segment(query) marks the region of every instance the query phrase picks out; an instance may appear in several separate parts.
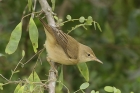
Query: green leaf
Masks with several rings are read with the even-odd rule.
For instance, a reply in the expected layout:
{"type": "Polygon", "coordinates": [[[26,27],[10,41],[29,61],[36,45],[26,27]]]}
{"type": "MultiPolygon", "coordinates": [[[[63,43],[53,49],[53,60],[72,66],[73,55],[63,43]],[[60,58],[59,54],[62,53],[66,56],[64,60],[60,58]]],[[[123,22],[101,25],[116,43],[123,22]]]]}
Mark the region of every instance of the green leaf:
{"type": "Polygon", "coordinates": [[[88,84],[90,83],[87,82],[83,83],[80,87],[80,89],[85,89],[90,85],[88,84]]]}
{"type": "Polygon", "coordinates": [[[59,77],[58,81],[59,80],[61,82],[60,84],[59,82],[58,86],[59,91],[61,91],[63,87],[62,83],[61,85],[62,82],[63,83],[63,64],[61,67],[61,71],[59,77]]]}
{"type": "Polygon", "coordinates": [[[68,15],[66,16],[67,20],[71,21],[70,20],[72,19],[70,15],[68,15]]]}
{"type": "Polygon", "coordinates": [[[58,25],[62,26],[65,24],[61,23],[58,25]]]}
{"type": "Polygon", "coordinates": [[[91,16],[88,16],[88,19],[87,19],[85,24],[88,25],[92,25],[93,20],[91,16]]]}
{"type": "Polygon", "coordinates": [[[114,93],[118,92],[117,91],[117,90],[114,86],[113,89],[114,93]]]}
{"type": "Polygon", "coordinates": [[[131,92],[129,93],[133,93],[135,92],[131,92]]]}
{"type": "Polygon", "coordinates": [[[99,91],[96,91],[96,93],[99,93],[99,91]]]}
{"type": "Polygon", "coordinates": [[[95,90],[92,90],[91,93],[96,93],[95,90]]]}
{"type": "Polygon", "coordinates": [[[3,83],[0,83],[0,90],[3,90],[3,83]]]}
{"type": "Polygon", "coordinates": [[[22,51],[22,57],[26,56],[25,55],[25,51],[23,49],[22,51]]]}
{"type": "Polygon", "coordinates": [[[22,86],[20,82],[15,89],[14,92],[14,93],[18,93],[19,90],[22,86]]]}
{"type": "Polygon", "coordinates": [[[28,0],[28,5],[29,11],[31,11],[32,5],[32,0],[28,0]]]}
{"type": "Polygon", "coordinates": [[[121,93],[121,92],[118,88],[116,93],[121,93]]]}
{"type": "Polygon", "coordinates": [[[112,86],[105,86],[104,90],[107,92],[113,92],[114,90],[112,86]]]}
{"type": "Polygon", "coordinates": [[[32,43],[33,48],[35,53],[37,52],[38,44],[38,30],[35,23],[34,22],[31,16],[29,24],[29,33],[30,39],[32,43]]]}
{"type": "Polygon", "coordinates": [[[20,72],[20,70],[16,70],[16,71],[13,72],[16,73],[20,72]]]}
{"type": "Polygon", "coordinates": [[[51,0],[52,5],[52,9],[54,12],[55,6],[55,0],[51,0]]]}
{"type": "Polygon", "coordinates": [[[94,20],[94,27],[96,31],[96,22],[94,20]]]}
{"type": "Polygon", "coordinates": [[[92,16],[88,16],[88,20],[93,21],[93,20],[92,16]]]}
{"type": "Polygon", "coordinates": [[[82,23],[86,20],[85,19],[83,16],[79,18],[79,22],[82,23]]]}
{"type": "Polygon", "coordinates": [[[32,82],[41,82],[40,78],[39,77],[35,71],[33,71],[29,77],[28,80],[32,82]]]}
{"type": "Polygon", "coordinates": [[[29,89],[31,93],[34,91],[34,87],[32,83],[30,83],[30,89],[29,89]]]}
{"type": "Polygon", "coordinates": [[[58,17],[56,16],[54,16],[54,19],[58,21],[58,17]]]}
{"type": "Polygon", "coordinates": [[[84,77],[86,81],[89,81],[89,71],[87,66],[86,63],[81,63],[77,64],[79,70],[83,77],[84,77]]]}
{"type": "MultiPolygon", "coordinates": [[[[19,90],[17,91],[19,92],[13,92],[16,93],[24,93],[24,86],[21,86],[19,90]]],[[[26,92],[25,91],[25,93],[26,93],[26,92]]]]}
{"type": "Polygon", "coordinates": [[[99,30],[102,32],[102,30],[99,24],[100,23],[96,23],[99,30]]]}
{"type": "Polygon", "coordinates": [[[19,42],[21,38],[22,30],[22,26],[21,21],[15,28],[12,32],[11,35],[10,39],[6,47],[5,51],[7,54],[11,54],[15,52],[18,46],[19,42]]]}
{"type": "Polygon", "coordinates": [[[58,19],[58,21],[60,24],[63,20],[62,19],[58,19]]]}
{"type": "Polygon", "coordinates": [[[35,71],[34,72],[33,71],[27,80],[29,83],[27,83],[23,86],[25,86],[25,91],[29,91],[35,93],[44,93],[44,90],[42,86],[42,83],[39,77],[35,71]]]}

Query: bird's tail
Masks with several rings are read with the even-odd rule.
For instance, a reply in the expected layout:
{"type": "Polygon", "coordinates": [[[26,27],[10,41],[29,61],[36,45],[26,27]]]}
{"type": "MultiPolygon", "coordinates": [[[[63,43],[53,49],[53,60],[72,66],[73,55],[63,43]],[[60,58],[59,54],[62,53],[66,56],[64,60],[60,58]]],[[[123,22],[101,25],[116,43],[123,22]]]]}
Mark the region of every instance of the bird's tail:
{"type": "Polygon", "coordinates": [[[51,26],[48,25],[44,20],[39,17],[38,17],[43,26],[45,31],[47,31],[52,35],[54,35],[53,28],[52,30],[51,26]]]}

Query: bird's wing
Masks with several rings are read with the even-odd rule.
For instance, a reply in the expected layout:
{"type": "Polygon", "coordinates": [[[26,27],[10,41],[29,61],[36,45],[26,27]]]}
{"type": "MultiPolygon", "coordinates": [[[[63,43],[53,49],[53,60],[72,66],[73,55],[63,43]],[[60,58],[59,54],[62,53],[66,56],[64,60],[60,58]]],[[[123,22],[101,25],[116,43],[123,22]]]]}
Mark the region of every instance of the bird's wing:
{"type": "Polygon", "coordinates": [[[67,34],[63,33],[62,31],[57,29],[57,28],[52,27],[57,41],[60,46],[61,46],[68,57],[72,59],[77,59],[78,57],[78,46],[79,48],[78,44],[79,45],[77,41],[73,38],[67,34]]]}
{"type": "Polygon", "coordinates": [[[79,44],[75,39],[68,35],[67,35],[69,39],[68,40],[67,48],[68,56],[69,54],[72,58],[77,59],[78,57],[79,49],[78,51],[79,47],[79,44]]]}

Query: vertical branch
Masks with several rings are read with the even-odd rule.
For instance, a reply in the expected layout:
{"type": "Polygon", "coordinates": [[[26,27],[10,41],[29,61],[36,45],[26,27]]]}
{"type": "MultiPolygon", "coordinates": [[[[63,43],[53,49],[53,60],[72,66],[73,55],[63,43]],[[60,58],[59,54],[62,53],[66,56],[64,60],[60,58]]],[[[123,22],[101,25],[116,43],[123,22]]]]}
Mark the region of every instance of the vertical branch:
{"type": "Polygon", "coordinates": [[[49,25],[51,25],[55,27],[56,27],[54,19],[52,13],[53,13],[51,8],[46,0],[39,0],[40,6],[41,4],[42,10],[43,10],[45,14],[49,25]]]}
{"type": "MultiPolygon", "coordinates": [[[[44,12],[48,22],[48,24],[53,26],[56,27],[54,19],[52,14],[52,10],[47,1],[48,0],[39,0],[40,6],[41,4],[42,9],[44,12]]],[[[56,79],[56,75],[54,71],[51,71],[55,69],[52,67],[55,67],[55,63],[51,61],[52,64],[50,68],[48,80],[49,82],[48,86],[49,90],[49,93],[55,93],[56,79]]]]}

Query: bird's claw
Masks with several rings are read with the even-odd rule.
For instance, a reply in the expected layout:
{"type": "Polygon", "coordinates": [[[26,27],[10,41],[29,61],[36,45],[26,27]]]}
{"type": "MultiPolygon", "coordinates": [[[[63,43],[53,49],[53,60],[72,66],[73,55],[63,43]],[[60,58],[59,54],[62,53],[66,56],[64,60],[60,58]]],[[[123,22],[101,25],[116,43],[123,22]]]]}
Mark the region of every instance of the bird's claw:
{"type": "Polygon", "coordinates": [[[50,72],[54,72],[57,78],[58,75],[58,72],[55,67],[54,64],[51,63],[51,59],[48,57],[47,56],[47,61],[48,61],[51,67],[50,72]]]}
{"type": "Polygon", "coordinates": [[[53,69],[49,70],[49,72],[54,72],[57,78],[58,74],[58,72],[55,68],[51,68],[53,69]]]}

